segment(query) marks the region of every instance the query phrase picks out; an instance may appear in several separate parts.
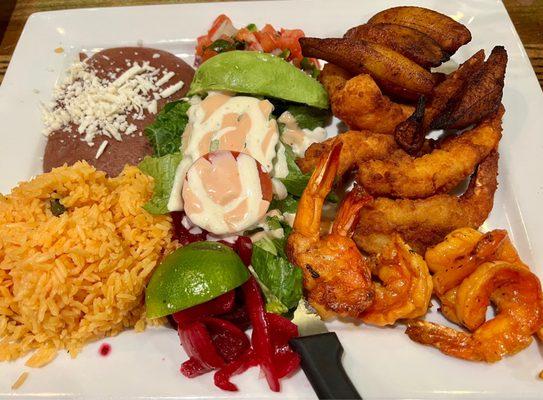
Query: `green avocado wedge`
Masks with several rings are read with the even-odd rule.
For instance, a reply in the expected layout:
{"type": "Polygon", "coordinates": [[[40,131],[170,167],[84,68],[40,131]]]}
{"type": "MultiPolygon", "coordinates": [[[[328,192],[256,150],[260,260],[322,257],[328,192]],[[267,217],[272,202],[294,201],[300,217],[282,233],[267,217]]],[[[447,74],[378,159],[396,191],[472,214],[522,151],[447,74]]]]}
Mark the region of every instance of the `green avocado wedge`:
{"type": "Polygon", "coordinates": [[[205,62],[198,68],[192,81],[188,95],[201,94],[213,90],[221,90],[267,97],[271,97],[304,104],[322,109],[328,108],[328,95],[323,86],[316,80],[283,59],[270,54],[253,51],[230,51],[216,55],[205,62]]]}
{"type": "Polygon", "coordinates": [[[215,242],[195,242],[187,245],[176,250],[164,258],[153,274],[146,289],[146,315],[150,318],[156,318],[165,316],[205,302],[217,297],[245,283],[249,278],[249,272],[237,254],[226,245],[215,242]]]}

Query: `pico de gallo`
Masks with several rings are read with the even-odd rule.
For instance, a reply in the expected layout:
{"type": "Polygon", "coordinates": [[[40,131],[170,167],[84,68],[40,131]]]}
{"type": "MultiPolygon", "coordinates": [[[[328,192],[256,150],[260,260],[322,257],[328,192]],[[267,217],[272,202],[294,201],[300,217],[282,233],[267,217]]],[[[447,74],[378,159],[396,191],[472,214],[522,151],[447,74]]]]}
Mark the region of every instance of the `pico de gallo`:
{"type": "Polygon", "coordinates": [[[238,50],[258,51],[272,54],[280,57],[290,62],[297,67],[316,77],[319,70],[319,65],[316,59],[303,57],[298,38],[305,37],[304,31],[300,29],[276,29],[270,24],[266,24],[261,30],[253,23],[239,29],[235,27],[228,16],[221,14],[215,19],[208,33],[197,38],[196,55],[196,66],[214,56],[227,51],[238,50]]]}

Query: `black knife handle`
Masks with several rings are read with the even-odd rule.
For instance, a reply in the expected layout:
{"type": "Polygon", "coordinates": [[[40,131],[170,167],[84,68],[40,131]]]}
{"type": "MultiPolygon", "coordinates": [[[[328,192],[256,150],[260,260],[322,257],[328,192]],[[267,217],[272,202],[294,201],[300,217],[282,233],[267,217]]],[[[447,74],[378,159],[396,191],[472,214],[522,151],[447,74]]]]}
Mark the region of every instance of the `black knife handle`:
{"type": "Polygon", "coordinates": [[[301,357],[301,366],[305,373],[319,399],[361,399],[361,397],[347,375],[342,365],[341,359],[343,352],[343,348],[335,332],[321,334],[302,337],[291,339],[290,344],[301,357]]]}

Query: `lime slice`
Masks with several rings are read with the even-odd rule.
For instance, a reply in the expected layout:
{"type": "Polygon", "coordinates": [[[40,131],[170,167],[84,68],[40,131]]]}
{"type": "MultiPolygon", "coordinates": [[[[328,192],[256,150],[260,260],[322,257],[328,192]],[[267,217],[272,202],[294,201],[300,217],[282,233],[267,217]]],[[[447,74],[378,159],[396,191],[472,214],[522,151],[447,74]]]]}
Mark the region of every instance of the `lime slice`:
{"type": "Polygon", "coordinates": [[[213,90],[222,90],[275,98],[301,103],[323,109],[328,108],[328,95],[323,86],[316,80],[283,59],[269,54],[252,51],[230,51],[216,55],[205,62],[198,68],[192,81],[188,95],[200,94],[213,90]]]}
{"type": "Polygon", "coordinates": [[[227,246],[216,242],[196,242],[180,248],[168,255],[156,269],[146,289],[146,312],[148,318],[158,318],[206,302],[239,286],[248,280],[249,272],[237,254],[227,246]]]}

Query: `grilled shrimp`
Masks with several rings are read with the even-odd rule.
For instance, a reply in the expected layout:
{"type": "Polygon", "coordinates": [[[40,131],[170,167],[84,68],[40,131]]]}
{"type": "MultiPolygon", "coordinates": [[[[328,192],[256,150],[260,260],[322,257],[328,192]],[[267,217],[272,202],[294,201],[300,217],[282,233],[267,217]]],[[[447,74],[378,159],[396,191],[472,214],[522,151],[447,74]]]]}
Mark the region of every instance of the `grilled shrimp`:
{"type": "Polygon", "coordinates": [[[358,218],[359,210],[371,199],[356,188],[347,195],[341,205],[330,234],[320,237],[320,229],[322,209],[326,197],[330,191],[337,172],[342,144],[338,142],[326,157],[321,158],[300,200],[294,224],[294,230],[287,240],[287,254],[291,262],[302,269],[304,285],[309,303],[324,317],[333,314],[348,317],[359,318],[364,310],[372,303],[374,292],[369,263],[359,251],[351,237],[358,218]]]}
{"type": "Polygon", "coordinates": [[[459,285],[456,296],[456,315],[461,323],[473,332],[472,333],[460,332],[450,328],[424,321],[414,321],[409,324],[406,332],[413,341],[433,346],[448,355],[473,361],[495,362],[505,356],[515,354],[529,345],[533,336],[543,325],[543,297],[539,279],[524,266],[503,261],[495,261],[482,264],[459,285]],[[497,316],[487,322],[485,318],[487,308],[491,302],[497,307],[497,316]]]}
{"type": "Polygon", "coordinates": [[[433,272],[434,290],[441,303],[441,310],[445,317],[456,323],[461,324],[456,314],[456,298],[458,285],[482,263],[490,261],[504,261],[528,268],[520,259],[505,230],[495,230],[484,234],[472,228],[466,227],[455,230],[446,236],[444,241],[426,251],[425,258],[429,268],[433,272]]]}
{"type": "MultiPolygon", "coordinates": [[[[468,253],[458,257],[439,271],[436,272],[433,277],[435,290],[438,295],[442,295],[449,290],[457,286],[468,276],[479,267],[478,266],[486,261],[496,260],[497,253],[507,236],[507,232],[503,230],[495,230],[483,235],[476,241],[473,249],[468,253]]],[[[443,243],[447,244],[447,240],[443,243]]]]}
{"type": "Polygon", "coordinates": [[[361,318],[364,322],[380,326],[393,324],[400,319],[420,317],[426,313],[432,293],[432,279],[425,261],[422,257],[405,244],[399,235],[394,235],[392,241],[385,246],[382,252],[377,255],[375,272],[380,282],[375,283],[375,299],[368,309],[363,313],[361,318]]]}

